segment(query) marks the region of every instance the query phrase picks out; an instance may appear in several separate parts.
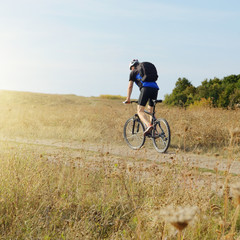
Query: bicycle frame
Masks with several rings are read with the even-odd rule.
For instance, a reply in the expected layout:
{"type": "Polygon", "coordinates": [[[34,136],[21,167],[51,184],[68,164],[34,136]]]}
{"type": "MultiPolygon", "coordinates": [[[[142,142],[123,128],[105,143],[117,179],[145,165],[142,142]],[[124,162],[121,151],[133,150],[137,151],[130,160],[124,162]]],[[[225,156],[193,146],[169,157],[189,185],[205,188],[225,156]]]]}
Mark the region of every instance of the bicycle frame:
{"type": "MultiPolygon", "coordinates": [[[[158,102],[162,102],[162,100],[153,100],[154,105],[153,106],[153,112],[152,113],[148,112],[150,111],[144,110],[144,112],[152,117],[151,124],[152,124],[157,120],[155,116],[155,109],[156,105],[158,102]]],[[[139,103],[136,101],[131,101],[131,103],[134,102],[135,103],[139,103]]],[[[136,114],[134,115],[139,117],[138,114],[136,114]]]]}
{"type": "Polygon", "coordinates": [[[151,113],[146,110],[144,110],[144,112],[152,117],[151,124],[152,124],[156,121],[155,112],[155,105],[153,108],[153,113],[151,113]]]}

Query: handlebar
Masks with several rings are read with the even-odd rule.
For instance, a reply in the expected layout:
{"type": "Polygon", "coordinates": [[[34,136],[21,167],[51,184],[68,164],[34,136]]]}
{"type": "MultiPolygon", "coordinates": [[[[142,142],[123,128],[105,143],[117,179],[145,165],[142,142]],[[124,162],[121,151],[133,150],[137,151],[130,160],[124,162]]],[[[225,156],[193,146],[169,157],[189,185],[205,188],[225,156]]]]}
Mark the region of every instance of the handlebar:
{"type": "Polygon", "coordinates": [[[163,101],[159,99],[160,100],[153,100],[153,102],[157,103],[161,103],[163,101]]]}
{"type": "MultiPolygon", "coordinates": [[[[138,102],[139,101],[133,100],[128,103],[125,101],[122,103],[125,104],[138,103],[138,102]]],[[[160,103],[163,101],[161,100],[153,100],[154,104],[160,103]]]]}

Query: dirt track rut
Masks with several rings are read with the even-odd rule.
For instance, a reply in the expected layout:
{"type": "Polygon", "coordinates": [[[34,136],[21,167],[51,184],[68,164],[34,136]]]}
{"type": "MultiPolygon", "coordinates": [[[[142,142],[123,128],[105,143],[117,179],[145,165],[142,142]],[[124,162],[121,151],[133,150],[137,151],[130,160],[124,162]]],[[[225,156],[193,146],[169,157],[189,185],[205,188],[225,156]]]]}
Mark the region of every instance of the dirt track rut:
{"type": "Polygon", "coordinates": [[[28,144],[42,145],[60,148],[66,148],[78,150],[86,150],[95,152],[108,153],[112,155],[115,155],[127,157],[132,157],[136,158],[140,160],[148,160],[156,162],[165,163],[170,163],[175,162],[192,166],[207,169],[213,170],[218,169],[218,171],[226,171],[229,169],[229,173],[240,174],[240,159],[236,158],[223,159],[222,157],[210,157],[203,155],[198,155],[182,153],[178,153],[170,151],[165,154],[161,154],[157,153],[154,149],[150,149],[144,148],[136,151],[131,149],[126,146],[117,146],[110,144],[90,144],[85,142],[81,143],[77,142],[62,142],[54,140],[33,140],[17,138],[15,139],[6,139],[2,138],[0,141],[5,142],[12,142],[28,144]]]}

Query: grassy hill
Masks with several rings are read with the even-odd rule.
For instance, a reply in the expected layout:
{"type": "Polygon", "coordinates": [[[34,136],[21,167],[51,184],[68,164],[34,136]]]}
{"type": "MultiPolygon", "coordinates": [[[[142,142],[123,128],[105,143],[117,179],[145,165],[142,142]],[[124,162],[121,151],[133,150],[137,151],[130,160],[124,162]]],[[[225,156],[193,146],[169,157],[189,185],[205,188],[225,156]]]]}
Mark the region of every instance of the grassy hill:
{"type": "MultiPolygon", "coordinates": [[[[5,91],[0,91],[0,136],[13,138],[18,137],[36,139],[56,139],[66,141],[84,141],[115,144],[119,145],[124,144],[122,133],[123,126],[126,120],[136,112],[136,105],[123,105],[121,98],[112,99],[108,96],[102,95],[102,97],[82,97],[74,95],[65,95],[45,94],[21,92],[5,91]]],[[[172,147],[176,149],[195,152],[199,153],[204,152],[210,152],[215,153],[220,151],[223,155],[223,149],[232,146],[238,147],[240,126],[240,110],[225,110],[206,107],[197,107],[185,110],[180,108],[172,107],[168,107],[160,103],[157,107],[157,116],[168,120],[172,133],[172,147]]]]}
{"type": "MultiPolygon", "coordinates": [[[[240,195],[239,176],[232,175],[229,170],[222,172],[218,171],[218,164],[213,171],[190,166],[188,161],[179,160],[174,154],[157,155],[156,160],[149,161],[145,156],[144,149],[129,156],[84,149],[88,145],[106,145],[118,147],[124,151],[122,129],[126,119],[135,113],[136,105],[123,105],[122,100],[103,97],[86,98],[73,95],[55,95],[4,91],[0,92],[0,239],[7,239],[163,239],[193,239],[200,240],[239,239],[240,229],[240,195]],[[61,147],[37,142],[41,140],[50,139],[72,144],[85,142],[79,148],[61,147]],[[8,140],[17,138],[30,139],[32,143],[8,140]],[[165,157],[171,158],[171,162],[164,161],[165,157]]],[[[172,130],[173,140],[171,152],[188,151],[199,153],[215,153],[226,155],[230,166],[237,158],[239,147],[239,111],[214,109],[201,107],[189,109],[171,108],[159,104],[157,108],[158,115],[168,120],[172,130]]]]}

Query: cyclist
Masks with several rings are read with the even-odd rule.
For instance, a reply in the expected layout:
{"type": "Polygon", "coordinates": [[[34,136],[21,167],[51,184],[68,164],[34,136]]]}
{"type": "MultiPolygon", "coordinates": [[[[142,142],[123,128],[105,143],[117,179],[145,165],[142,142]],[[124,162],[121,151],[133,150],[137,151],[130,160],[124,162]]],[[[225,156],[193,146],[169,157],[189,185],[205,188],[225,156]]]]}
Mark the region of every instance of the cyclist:
{"type": "Polygon", "coordinates": [[[133,87],[133,83],[135,82],[135,84],[139,87],[140,91],[140,93],[138,101],[137,112],[142,122],[146,125],[146,129],[144,133],[144,135],[146,135],[152,131],[153,127],[151,124],[151,118],[150,116],[150,121],[144,112],[145,107],[148,101],[149,101],[148,106],[148,111],[152,113],[153,111],[153,105],[154,105],[152,100],[156,100],[157,98],[159,88],[156,82],[148,82],[142,81],[142,77],[140,75],[138,69],[137,71],[137,66],[141,63],[136,59],[135,59],[130,62],[129,67],[131,71],[130,74],[128,87],[127,92],[127,97],[124,103],[130,103],[130,99],[133,87]]]}

